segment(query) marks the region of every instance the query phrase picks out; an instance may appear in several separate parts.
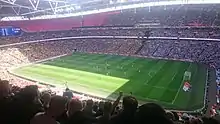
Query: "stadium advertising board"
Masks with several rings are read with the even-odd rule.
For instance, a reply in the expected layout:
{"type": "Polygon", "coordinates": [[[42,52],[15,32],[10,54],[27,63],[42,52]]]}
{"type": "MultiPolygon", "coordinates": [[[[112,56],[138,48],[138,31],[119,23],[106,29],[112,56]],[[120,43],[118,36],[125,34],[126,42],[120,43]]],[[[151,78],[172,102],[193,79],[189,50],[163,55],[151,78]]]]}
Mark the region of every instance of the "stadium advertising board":
{"type": "Polygon", "coordinates": [[[0,28],[0,36],[17,36],[21,35],[22,31],[20,28],[14,27],[8,27],[4,28],[0,28]]]}

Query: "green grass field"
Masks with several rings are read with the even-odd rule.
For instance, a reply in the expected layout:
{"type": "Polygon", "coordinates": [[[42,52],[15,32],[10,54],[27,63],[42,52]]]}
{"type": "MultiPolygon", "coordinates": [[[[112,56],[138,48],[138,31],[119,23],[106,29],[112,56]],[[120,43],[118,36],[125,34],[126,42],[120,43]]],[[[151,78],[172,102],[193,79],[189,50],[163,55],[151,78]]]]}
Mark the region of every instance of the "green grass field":
{"type": "Polygon", "coordinates": [[[140,103],[149,102],[155,102],[162,105],[166,108],[180,110],[190,110],[188,111],[199,109],[203,107],[203,102],[205,90],[206,74],[207,70],[204,66],[196,63],[162,60],[148,59],[135,57],[131,57],[112,55],[99,54],[77,53],[73,53],[72,55],[66,56],[52,60],[37,64],[33,64],[28,66],[22,67],[12,70],[13,73],[19,76],[41,82],[57,85],[64,85],[65,82],[68,82],[68,86],[75,91],[104,98],[113,99],[117,97],[119,91],[129,94],[131,91],[140,103]],[[192,73],[191,80],[192,90],[189,92],[184,92],[182,89],[184,83],[183,78],[185,71],[188,71],[192,73]]]}

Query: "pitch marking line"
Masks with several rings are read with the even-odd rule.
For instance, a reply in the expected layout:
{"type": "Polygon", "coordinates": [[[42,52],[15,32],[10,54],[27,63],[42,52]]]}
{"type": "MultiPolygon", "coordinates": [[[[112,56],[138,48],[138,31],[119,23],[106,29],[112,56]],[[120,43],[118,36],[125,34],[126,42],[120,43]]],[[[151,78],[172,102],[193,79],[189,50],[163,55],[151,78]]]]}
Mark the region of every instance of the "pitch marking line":
{"type": "Polygon", "coordinates": [[[167,89],[171,91],[178,91],[176,89],[172,89],[165,87],[155,86],[151,86],[146,84],[146,86],[158,89],[163,89],[167,90],[167,89]]]}
{"type": "MultiPolygon", "coordinates": [[[[175,101],[176,101],[177,97],[179,94],[181,89],[184,84],[183,82],[184,78],[183,78],[181,82],[181,84],[172,102],[173,105],[175,101]]],[[[189,68],[188,66],[187,71],[191,66],[193,64],[190,63],[189,68]]]]}

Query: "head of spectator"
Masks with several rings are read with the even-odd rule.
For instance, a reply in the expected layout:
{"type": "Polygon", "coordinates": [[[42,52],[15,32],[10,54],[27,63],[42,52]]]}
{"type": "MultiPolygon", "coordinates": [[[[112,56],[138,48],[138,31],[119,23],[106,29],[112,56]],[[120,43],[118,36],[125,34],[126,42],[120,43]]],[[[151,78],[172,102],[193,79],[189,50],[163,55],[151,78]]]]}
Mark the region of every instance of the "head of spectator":
{"type": "Polygon", "coordinates": [[[63,96],[68,98],[69,100],[73,98],[73,94],[71,90],[68,88],[67,87],[63,93],[63,96]]]}
{"type": "Polygon", "coordinates": [[[135,97],[131,96],[125,96],[123,99],[122,107],[123,107],[121,112],[118,115],[111,117],[110,121],[112,122],[110,123],[119,124],[133,124],[134,122],[135,113],[137,109],[138,103],[135,97]]]}
{"type": "Polygon", "coordinates": [[[101,101],[99,103],[99,109],[102,110],[104,109],[104,103],[105,102],[101,101]]]}
{"type": "Polygon", "coordinates": [[[66,123],[69,124],[89,124],[95,121],[97,121],[95,120],[97,119],[92,116],[87,113],[89,112],[82,111],[82,102],[80,100],[76,99],[71,99],[73,100],[70,100],[68,104],[67,117],[68,118],[66,123]]]}
{"type": "Polygon", "coordinates": [[[158,104],[152,103],[148,103],[146,104],[145,104],[139,107],[136,114],[136,123],[138,124],[149,123],[149,122],[157,124],[161,123],[166,124],[172,124],[173,122],[166,117],[166,113],[164,109],[160,106],[158,104]]]}
{"type": "Polygon", "coordinates": [[[101,100],[98,104],[98,110],[96,112],[96,116],[100,116],[103,115],[104,106],[104,102],[102,101],[101,100]]]}
{"type": "Polygon", "coordinates": [[[123,111],[127,113],[135,113],[138,106],[138,102],[136,98],[132,96],[125,96],[123,99],[123,101],[122,106],[123,104],[122,108],[123,106],[123,111]]]}
{"type": "Polygon", "coordinates": [[[97,118],[99,124],[108,124],[111,116],[112,108],[113,106],[111,102],[105,102],[104,105],[103,115],[102,115],[98,117],[97,118]]]}
{"type": "Polygon", "coordinates": [[[21,89],[13,98],[11,106],[11,111],[14,111],[11,114],[11,116],[10,123],[21,123],[25,124],[29,122],[32,117],[37,113],[41,111],[42,111],[42,105],[39,99],[39,94],[38,87],[35,85],[29,85],[31,86],[26,86],[26,87],[21,89]]]}
{"type": "Polygon", "coordinates": [[[40,93],[37,86],[35,85],[31,85],[29,86],[24,87],[26,88],[21,89],[21,90],[20,92],[16,94],[16,99],[19,99],[21,103],[22,102],[23,102],[27,104],[32,103],[37,103],[41,101],[39,99],[40,93]]]}
{"type": "Polygon", "coordinates": [[[58,124],[56,120],[57,118],[58,117],[62,115],[65,111],[65,108],[67,100],[64,97],[60,96],[53,96],[51,99],[49,106],[49,108],[44,112],[37,113],[34,117],[34,118],[31,119],[30,124],[43,124],[41,123],[50,124],[58,124]]]}
{"type": "Polygon", "coordinates": [[[51,98],[51,94],[47,92],[44,92],[43,94],[42,92],[41,99],[44,109],[46,109],[50,106],[49,105],[51,98]]]}
{"type": "Polygon", "coordinates": [[[93,109],[93,100],[91,99],[86,101],[86,105],[83,111],[84,111],[85,114],[92,116],[94,114],[93,109]]]}
{"type": "Polygon", "coordinates": [[[172,112],[168,111],[166,113],[167,118],[173,121],[175,120],[174,114],[172,112]]]}
{"type": "Polygon", "coordinates": [[[63,114],[65,111],[67,100],[67,99],[61,96],[52,96],[50,102],[49,107],[46,111],[46,113],[52,117],[57,117],[63,114]]]}
{"type": "Polygon", "coordinates": [[[103,114],[106,115],[111,114],[112,108],[112,103],[110,102],[106,102],[104,103],[104,107],[103,114]]]}
{"type": "Polygon", "coordinates": [[[79,111],[82,111],[83,108],[82,103],[79,99],[73,99],[69,101],[67,108],[67,115],[70,116],[79,111]]]}
{"type": "Polygon", "coordinates": [[[8,81],[6,80],[0,80],[0,99],[1,99],[8,96],[10,92],[10,86],[8,81]]]}
{"type": "Polygon", "coordinates": [[[91,99],[89,100],[87,100],[86,103],[86,108],[92,109],[93,105],[93,100],[91,99]]]}
{"type": "Polygon", "coordinates": [[[179,119],[179,114],[178,116],[177,112],[171,111],[173,113],[174,117],[174,121],[178,121],[179,119]]]}
{"type": "Polygon", "coordinates": [[[98,110],[98,102],[94,102],[93,109],[93,111],[97,112],[98,110]]]}

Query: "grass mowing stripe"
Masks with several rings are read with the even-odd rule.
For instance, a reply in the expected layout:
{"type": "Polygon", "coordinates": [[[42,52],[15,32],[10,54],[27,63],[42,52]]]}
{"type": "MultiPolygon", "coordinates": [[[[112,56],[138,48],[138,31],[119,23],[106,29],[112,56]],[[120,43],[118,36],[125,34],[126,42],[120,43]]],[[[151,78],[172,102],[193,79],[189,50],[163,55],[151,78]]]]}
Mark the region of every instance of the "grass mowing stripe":
{"type": "MultiPolygon", "coordinates": [[[[67,63],[63,62],[62,64],[62,62],[56,63],[56,62],[53,64],[48,64],[50,65],[63,67],[68,68],[80,70],[87,71],[95,72],[96,73],[101,73],[101,71],[103,75],[104,73],[104,75],[108,73],[109,70],[108,70],[103,67],[106,67],[106,64],[105,63],[101,64],[96,64],[95,66],[95,63],[92,67],[91,64],[89,67],[88,64],[84,63],[86,64],[81,63],[79,63],[83,65],[78,65],[74,63],[67,63]]],[[[123,58],[117,58],[120,60],[123,58]]]]}
{"type": "MultiPolygon", "coordinates": [[[[25,72],[23,71],[21,72],[24,77],[28,79],[34,80],[40,82],[44,82],[44,83],[53,85],[56,84],[60,86],[63,86],[61,85],[59,84],[63,84],[64,86],[64,82],[69,82],[68,85],[69,86],[73,88],[74,88],[74,90],[79,92],[89,94],[87,93],[92,94],[96,96],[96,95],[101,97],[106,98],[111,94],[111,91],[110,90],[96,87],[90,87],[94,85],[92,85],[90,86],[82,84],[82,82],[79,82],[75,80],[73,84],[72,80],[66,80],[64,81],[63,79],[55,79],[42,75],[38,75],[40,74],[25,72]]],[[[118,96],[113,97],[115,98],[118,96]]]]}
{"type": "Polygon", "coordinates": [[[80,75],[71,75],[73,74],[69,75],[68,73],[59,73],[61,74],[52,73],[55,71],[48,71],[50,70],[42,72],[42,69],[38,68],[39,69],[32,69],[27,71],[30,73],[35,73],[41,75],[41,77],[46,78],[49,76],[49,77],[53,77],[54,79],[63,81],[64,82],[68,80],[69,81],[74,82],[72,83],[78,82],[82,85],[89,87],[96,88],[101,87],[105,89],[113,89],[111,90],[115,89],[115,90],[126,82],[127,80],[115,80],[113,81],[118,83],[111,84],[113,83],[106,81],[110,79],[109,78],[108,76],[107,79],[104,79],[106,77],[102,77],[103,79],[103,80],[97,79],[92,78],[94,79],[89,78],[91,77],[80,78],[80,75]],[[108,85],[104,85],[107,83],[108,83],[108,85]]]}
{"type": "MultiPolygon", "coordinates": [[[[67,64],[65,60],[64,62],[62,62],[56,63],[56,62],[53,64],[51,65],[56,65],[56,66],[58,65],[62,67],[71,68],[77,69],[80,70],[85,70],[95,72],[99,73],[100,72],[104,72],[104,74],[108,74],[106,73],[110,74],[108,75],[120,73],[121,71],[121,69],[115,69],[115,66],[112,65],[113,63],[109,63],[111,64],[107,69],[106,63],[100,64],[98,64],[94,63],[94,65],[86,64],[85,65],[87,66],[74,65],[77,63],[71,64],[69,64],[73,62],[66,61],[68,62],[67,64]],[[97,67],[99,71],[97,72],[97,67]],[[92,68],[90,67],[92,66],[92,68]],[[89,65],[91,66],[88,66],[89,65]],[[78,68],[79,67],[81,68],[78,68]]],[[[129,64],[127,63],[131,61],[130,59],[130,61],[126,60],[126,58],[118,57],[117,58],[116,60],[115,58],[113,59],[117,61],[114,61],[114,65],[115,64],[122,63],[126,63],[127,66],[129,64]]],[[[132,58],[132,62],[133,61],[136,59],[133,60],[132,58]]],[[[117,67],[119,67],[118,65],[117,67]]],[[[123,77],[124,79],[124,76],[123,77]]]]}
{"type": "Polygon", "coordinates": [[[99,58],[101,57],[99,56],[92,56],[90,57],[92,58],[88,57],[84,59],[80,58],[82,57],[72,58],[74,57],[70,58],[63,58],[53,61],[48,61],[48,64],[51,63],[53,64],[59,62],[63,63],[64,61],[66,63],[71,62],[73,64],[74,61],[74,64],[80,63],[81,64],[89,64],[86,62],[90,61],[89,62],[93,61],[92,62],[94,61],[95,63],[98,59],[102,59],[111,58],[111,56],[107,56],[99,58]],[[92,60],[93,59],[95,60],[92,60]]]}
{"type": "MultiPolygon", "coordinates": [[[[74,70],[65,68],[64,69],[60,67],[45,65],[40,65],[35,68],[31,68],[31,70],[38,70],[38,69],[50,71],[53,73],[54,72],[61,72],[61,74],[63,73],[68,75],[69,77],[71,73],[71,76],[78,75],[84,77],[84,76],[91,79],[102,79],[104,77],[106,81],[114,83],[114,81],[123,81],[127,79],[125,79],[114,77],[107,76],[99,74],[87,72],[78,70],[74,70]]],[[[40,73],[42,73],[41,71],[40,73]]]]}

